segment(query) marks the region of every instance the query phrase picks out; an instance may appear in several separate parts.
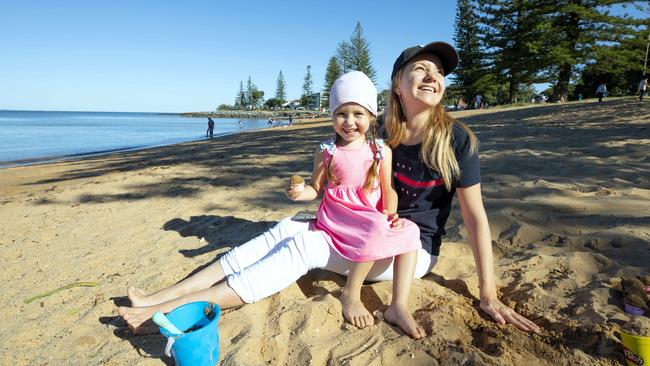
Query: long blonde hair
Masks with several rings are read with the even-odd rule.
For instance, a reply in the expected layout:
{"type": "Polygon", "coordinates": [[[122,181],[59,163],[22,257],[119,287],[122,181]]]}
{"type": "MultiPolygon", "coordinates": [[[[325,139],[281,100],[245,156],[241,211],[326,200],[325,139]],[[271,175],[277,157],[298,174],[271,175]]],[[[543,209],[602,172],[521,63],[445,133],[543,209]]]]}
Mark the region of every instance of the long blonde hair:
{"type": "MultiPolygon", "coordinates": [[[[376,117],[364,108],[364,110],[370,120],[369,128],[365,135],[366,142],[369,143],[373,154],[373,162],[368,170],[363,188],[363,192],[369,192],[375,190],[380,186],[375,184],[379,180],[378,173],[378,168],[380,161],[376,139],[376,117]]],[[[339,182],[334,173],[333,167],[334,155],[332,155],[330,159],[326,170],[327,174],[327,180],[333,184],[338,184],[339,182]]],[[[337,132],[335,142],[337,145],[341,138],[337,132]]]]}
{"type": "MultiPolygon", "coordinates": [[[[476,153],[478,149],[478,141],[473,132],[463,123],[453,118],[444,108],[442,104],[438,103],[431,108],[420,151],[420,157],[427,167],[438,172],[443,179],[447,190],[451,190],[453,181],[459,178],[461,171],[452,146],[453,128],[454,124],[460,126],[467,134],[470,141],[470,153],[476,153]]],[[[406,117],[399,96],[396,91],[399,85],[404,67],[401,68],[393,78],[391,92],[385,119],[385,127],[388,137],[386,142],[391,148],[395,148],[404,140],[406,129],[406,117]]]]}

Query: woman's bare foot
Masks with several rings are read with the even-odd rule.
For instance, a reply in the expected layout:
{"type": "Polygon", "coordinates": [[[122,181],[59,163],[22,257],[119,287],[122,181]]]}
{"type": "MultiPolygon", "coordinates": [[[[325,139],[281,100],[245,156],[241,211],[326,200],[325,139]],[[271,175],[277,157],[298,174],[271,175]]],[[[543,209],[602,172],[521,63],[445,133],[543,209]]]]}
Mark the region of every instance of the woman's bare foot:
{"type": "Polygon", "coordinates": [[[390,323],[398,326],[408,335],[415,339],[420,339],[425,337],[426,333],[423,327],[418,324],[413,317],[408,308],[398,306],[391,304],[384,313],[384,318],[390,323]]]}
{"type": "Polygon", "coordinates": [[[157,311],[157,307],[119,307],[118,310],[119,315],[126,321],[129,327],[133,332],[135,334],[149,334],[153,331],[157,331],[157,328],[152,327],[153,323],[151,320],[152,315],[157,311]]]}
{"type": "Polygon", "coordinates": [[[363,328],[374,324],[374,317],[364,306],[360,299],[360,294],[351,294],[345,289],[344,289],[339,299],[342,304],[344,318],[350,323],[359,328],[363,328]]]}

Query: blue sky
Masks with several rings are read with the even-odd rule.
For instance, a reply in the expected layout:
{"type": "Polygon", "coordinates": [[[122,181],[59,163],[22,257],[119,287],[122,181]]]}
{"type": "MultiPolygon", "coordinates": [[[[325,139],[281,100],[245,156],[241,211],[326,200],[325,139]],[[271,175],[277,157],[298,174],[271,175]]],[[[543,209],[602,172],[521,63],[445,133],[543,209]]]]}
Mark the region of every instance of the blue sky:
{"type": "Polygon", "coordinates": [[[213,110],[221,103],[232,104],[241,80],[245,83],[249,76],[268,98],[273,97],[279,70],[284,73],[289,98],[299,98],[307,64],[311,65],[316,89],[323,87],[325,68],[339,41],[348,40],[359,20],[371,45],[371,54],[377,73],[377,84],[380,89],[386,88],[394,59],[405,47],[437,40],[452,42],[456,0],[444,0],[410,2],[380,1],[165,1],[36,1],[0,1],[0,48],[4,51],[0,61],[0,109],[49,110],[176,112],[213,110]]]}

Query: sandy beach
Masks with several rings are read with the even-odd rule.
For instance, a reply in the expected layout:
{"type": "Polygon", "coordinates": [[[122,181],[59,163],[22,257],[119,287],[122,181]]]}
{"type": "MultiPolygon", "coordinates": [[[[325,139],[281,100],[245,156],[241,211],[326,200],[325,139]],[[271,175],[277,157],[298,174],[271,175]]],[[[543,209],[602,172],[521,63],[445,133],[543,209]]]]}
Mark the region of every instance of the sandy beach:
{"type": "MultiPolygon", "coordinates": [[[[225,310],[219,321],[221,365],[588,365],[615,365],[625,362],[617,330],[630,318],[624,313],[619,283],[622,275],[650,275],[650,104],[631,98],[455,113],[475,131],[481,142],[482,190],[491,228],[500,298],[545,329],[538,335],[528,335],[509,325],[499,326],[479,310],[475,267],[458,209],[453,209],[439,262],[430,274],[414,282],[410,302],[416,318],[425,326],[428,337],[416,342],[385,321],[360,331],[344,323],[337,297],[345,277],[317,269],[275,296],[239,309],[225,310]]],[[[310,120],[289,127],[237,134],[228,137],[57,163],[0,169],[0,254],[4,267],[0,274],[1,306],[0,365],[149,365],[174,364],[164,353],[165,340],[161,335],[133,336],[117,313],[117,305],[129,305],[125,289],[132,284],[151,292],[169,285],[215,261],[224,252],[258,235],[282,218],[305,209],[315,210],[319,202],[293,203],[281,193],[291,174],[310,176],[314,148],[333,133],[328,120],[310,120]],[[94,282],[92,287],[75,286],[25,304],[24,299],[77,282],[94,282]]],[[[390,301],[391,283],[367,283],[361,296],[368,309],[380,313],[390,301]]]]}

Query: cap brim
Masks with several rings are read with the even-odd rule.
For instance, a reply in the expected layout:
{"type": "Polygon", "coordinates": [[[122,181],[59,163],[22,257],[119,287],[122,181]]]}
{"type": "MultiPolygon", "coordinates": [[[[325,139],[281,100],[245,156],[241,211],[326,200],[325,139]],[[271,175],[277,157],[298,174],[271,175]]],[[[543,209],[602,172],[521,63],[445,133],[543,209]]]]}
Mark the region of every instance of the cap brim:
{"type": "Polygon", "coordinates": [[[446,76],[451,73],[455,70],[458,64],[458,54],[454,47],[449,44],[445,42],[432,42],[422,47],[421,49],[414,53],[411,59],[418,55],[423,54],[431,54],[435,55],[439,58],[442,63],[444,70],[444,75],[446,76]]]}

